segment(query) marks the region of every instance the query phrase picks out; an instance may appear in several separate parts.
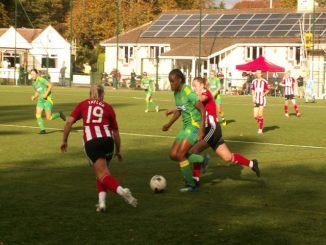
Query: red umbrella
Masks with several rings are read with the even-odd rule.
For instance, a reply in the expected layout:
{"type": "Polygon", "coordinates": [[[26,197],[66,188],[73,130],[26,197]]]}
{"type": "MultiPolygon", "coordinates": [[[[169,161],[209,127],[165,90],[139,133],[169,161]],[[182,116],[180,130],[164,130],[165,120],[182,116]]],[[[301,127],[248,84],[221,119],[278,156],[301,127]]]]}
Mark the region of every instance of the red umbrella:
{"type": "Polygon", "coordinates": [[[264,72],[284,72],[285,70],[283,67],[279,66],[267,61],[263,56],[259,56],[258,58],[248,63],[239,65],[235,65],[237,70],[250,71],[262,70],[264,72]]]}

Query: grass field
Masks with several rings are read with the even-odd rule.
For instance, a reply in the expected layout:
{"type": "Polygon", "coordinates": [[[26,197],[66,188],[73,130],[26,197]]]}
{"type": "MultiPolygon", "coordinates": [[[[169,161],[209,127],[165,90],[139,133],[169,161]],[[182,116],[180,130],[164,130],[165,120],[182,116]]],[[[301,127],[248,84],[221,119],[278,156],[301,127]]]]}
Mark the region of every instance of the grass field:
{"type": "MultiPolygon", "coordinates": [[[[174,107],[172,92],[156,92],[155,97],[162,111],[144,113],[144,95],[142,91],[110,90],[106,92],[106,100],[113,105],[116,111],[122,138],[123,162],[112,161],[110,166],[113,173],[123,185],[130,188],[140,204],[136,209],[128,205],[118,196],[110,193],[108,197],[108,213],[95,213],[97,198],[94,174],[88,164],[83,152],[81,141],[81,123],[76,124],[70,138],[68,152],[62,155],[59,150],[62,137],[63,121],[46,121],[48,134],[41,136],[34,117],[35,103],[30,100],[33,88],[0,86],[0,245],[21,244],[154,244],[326,244],[326,135],[325,131],[326,111],[326,101],[319,101],[315,104],[306,104],[301,100],[297,101],[302,113],[302,118],[296,118],[293,113],[289,118],[284,117],[282,98],[269,97],[265,113],[265,133],[258,136],[256,123],[252,117],[251,100],[249,96],[224,96],[224,108],[228,126],[223,128],[224,139],[232,150],[259,160],[262,177],[258,179],[250,169],[223,162],[215,156],[211,158],[208,170],[202,177],[200,191],[195,193],[179,193],[178,189],[184,185],[177,163],[169,160],[168,153],[174,138],[181,125],[179,121],[169,132],[161,132],[161,126],[168,121],[163,110],[174,107]],[[156,173],[166,177],[168,185],[166,192],[161,194],[153,194],[149,187],[149,180],[156,173]]],[[[54,87],[55,107],[69,113],[76,103],[88,97],[88,89],[54,87]]]]}

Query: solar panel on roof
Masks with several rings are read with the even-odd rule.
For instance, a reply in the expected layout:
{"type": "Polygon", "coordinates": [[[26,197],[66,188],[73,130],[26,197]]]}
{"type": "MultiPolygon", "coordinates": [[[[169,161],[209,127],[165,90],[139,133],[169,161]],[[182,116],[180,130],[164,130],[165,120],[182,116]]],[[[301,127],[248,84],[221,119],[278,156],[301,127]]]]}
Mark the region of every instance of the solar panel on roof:
{"type": "MultiPolygon", "coordinates": [[[[299,24],[305,22],[303,29],[306,31],[313,31],[314,29],[316,35],[326,35],[326,13],[307,14],[295,13],[252,13],[254,14],[245,13],[241,14],[206,14],[202,15],[201,30],[201,34],[207,37],[224,36],[230,37],[228,36],[244,37],[249,36],[258,37],[268,36],[272,37],[287,36],[298,36],[300,33],[300,29],[299,24]],[[315,19],[315,23],[311,22],[315,19]]],[[[195,37],[199,36],[200,14],[164,14],[147,29],[142,35],[142,37],[162,37],[166,36],[179,37],[195,37]]]]}

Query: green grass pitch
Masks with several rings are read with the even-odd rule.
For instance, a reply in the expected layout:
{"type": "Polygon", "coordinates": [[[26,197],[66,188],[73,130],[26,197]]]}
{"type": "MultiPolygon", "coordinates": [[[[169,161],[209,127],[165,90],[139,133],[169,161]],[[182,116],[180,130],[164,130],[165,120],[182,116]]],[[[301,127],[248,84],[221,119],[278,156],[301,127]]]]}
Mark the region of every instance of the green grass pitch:
{"type": "MultiPolygon", "coordinates": [[[[257,125],[252,115],[251,96],[223,96],[225,114],[228,124],[223,130],[224,138],[231,150],[259,160],[262,177],[258,179],[250,169],[222,161],[209,150],[212,157],[207,172],[202,176],[200,191],[195,193],[179,193],[178,189],[184,185],[177,163],[169,160],[168,153],[174,138],[181,126],[181,122],[177,122],[169,132],[161,132],[162,125],[168,121],[164,113],[164,109],[173,108],[174,104],[172,92],[158,92],[153,95],[160,107],[160,112],[145,113],[144,92],[131,90],[107,90],[105,100],[114,106],[121,131],[123,162],[113,160],[110,165],[111,170],[123,186],[130,188],[140,204],[136,209],[128,205],[117,195],[109,193],[106,213],[95,213],[97,195],[94,174],[88,164],[82,149],[81,122],[76,124],[70,136],[68,152],[63,154],[59,151],[64,123],[60,119],[46,122],[48,134],[39,136],[35,116],[35,102],[29,100],[33,92],[31,87],[18,87],[0,86],[0,245],[23,244],[154,244],[301,244],[326,244],[326,135],[325,131],[326,111],[326,101],[318,101],[314,105],[297,99],[302,118],[295,117],[293,107],[289,106],[290,118],[285,118],[283,111],[283,99],[279,97],[268,97],[268,105],[265,110],[265,134],[257,135],[257,125]],[[165,176],[168,186],[163,194],[153,194],[149,187],[149,179],[156,174],[165,176]]],[[[78,102],[88,97],[88,88],[68,88],[54,87],[55,109],[69,113],[78,102]]]]}

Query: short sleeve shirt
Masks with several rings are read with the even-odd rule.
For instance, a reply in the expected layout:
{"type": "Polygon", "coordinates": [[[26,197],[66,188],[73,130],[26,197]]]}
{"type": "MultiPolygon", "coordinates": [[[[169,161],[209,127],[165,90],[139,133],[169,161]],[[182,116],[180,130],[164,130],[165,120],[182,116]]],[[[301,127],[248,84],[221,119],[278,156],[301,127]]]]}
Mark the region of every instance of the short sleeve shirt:
{"type": "Polygon", "coordinates": [[[199,111],[195,106],[196,102],[199,100],[197,96],[194,91],[193,91],[189,85],[184,84],[181,90],[179,91],[174,92],[174,95],[177,109],[181,112],[182,119],[183,121],[184,127],[195,127],[199,128],[200,126],[200,122],[201,116],[199,111]]]}

